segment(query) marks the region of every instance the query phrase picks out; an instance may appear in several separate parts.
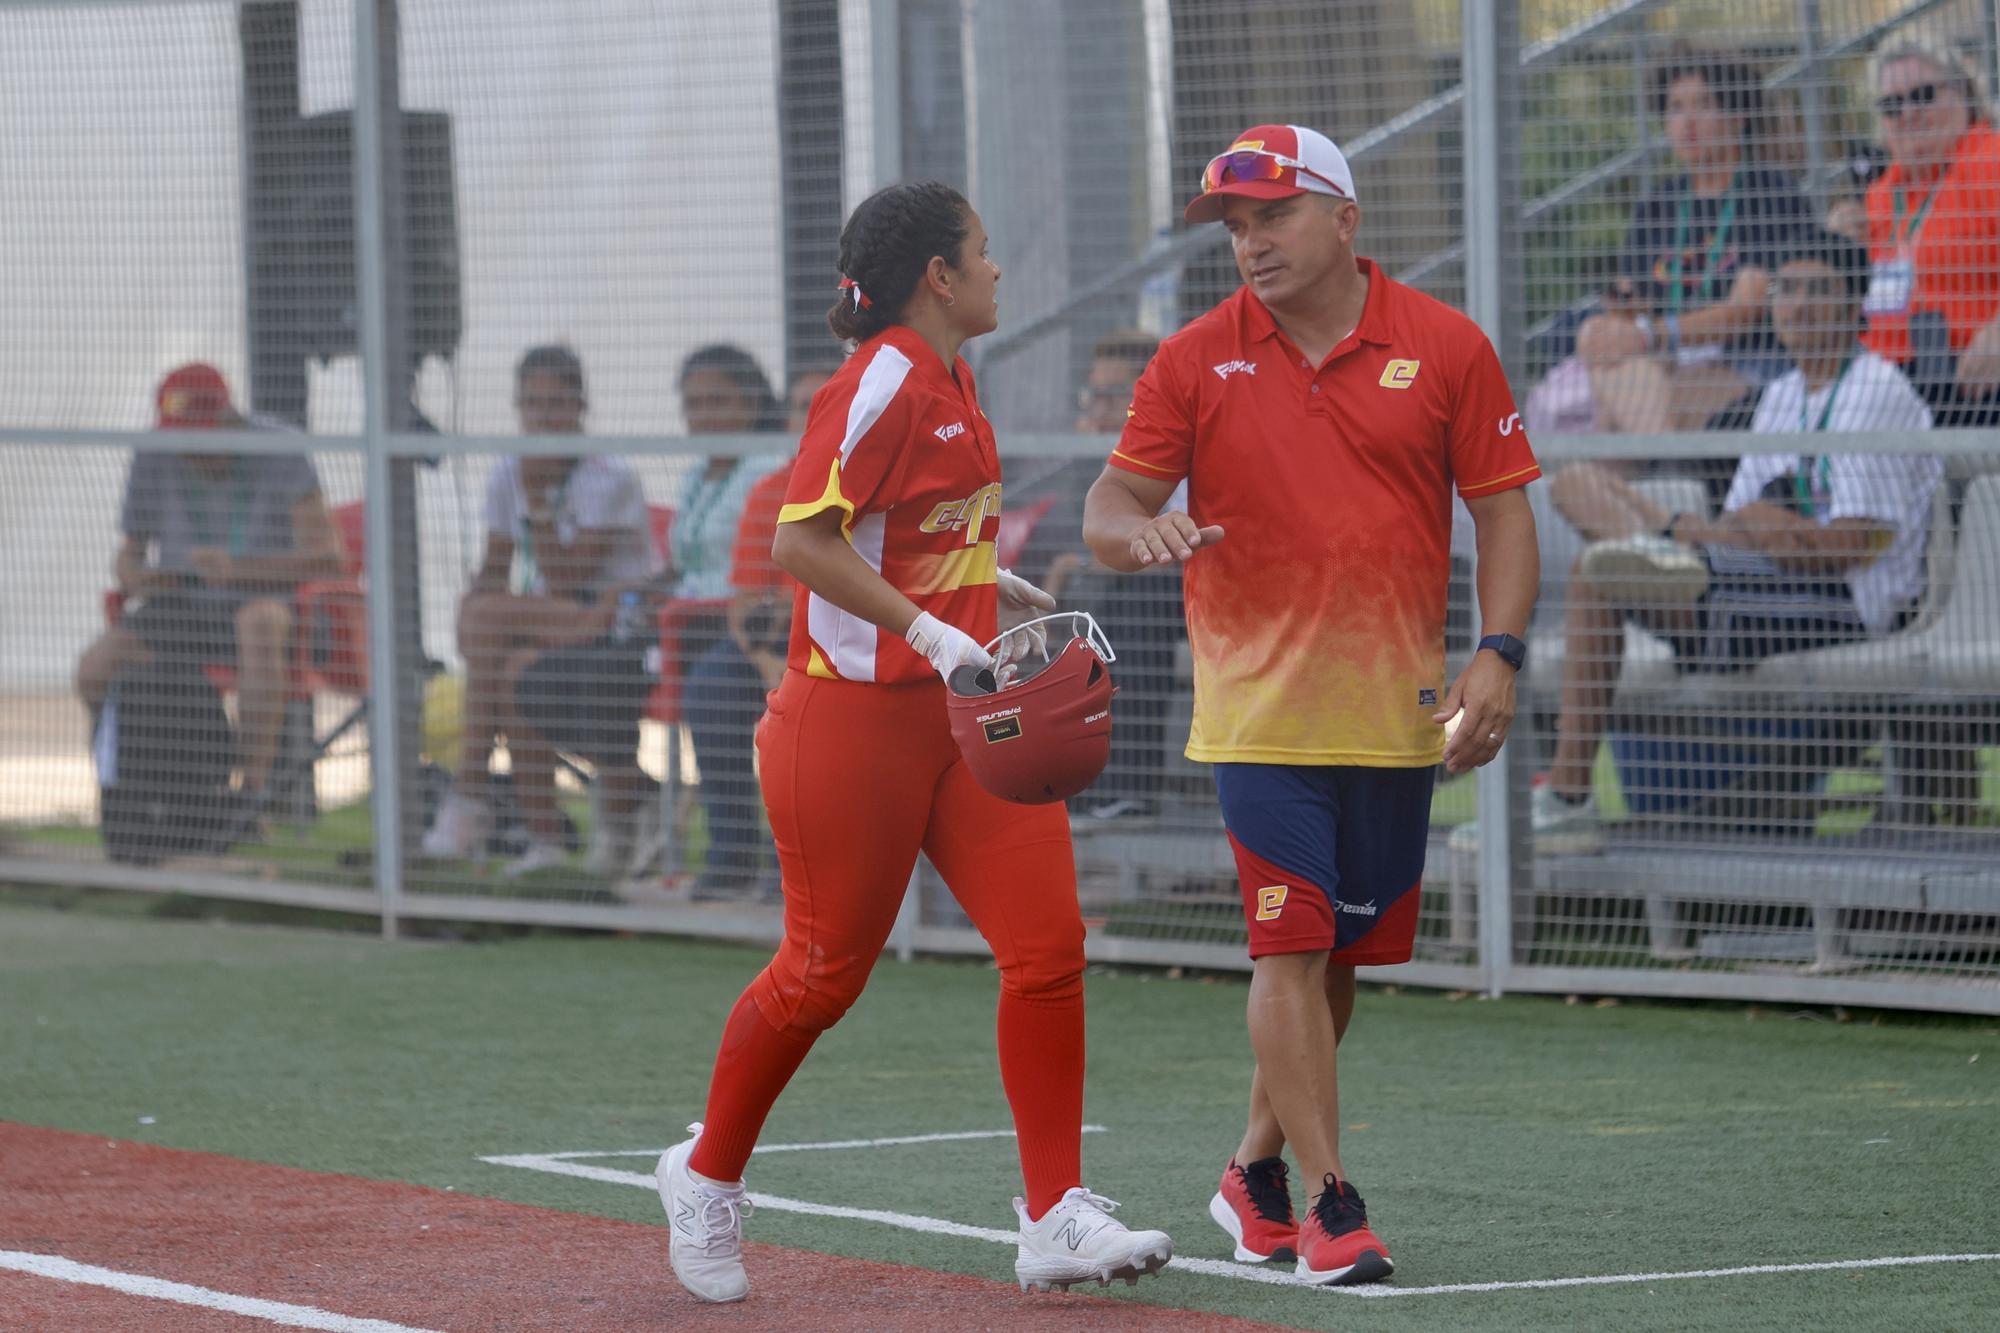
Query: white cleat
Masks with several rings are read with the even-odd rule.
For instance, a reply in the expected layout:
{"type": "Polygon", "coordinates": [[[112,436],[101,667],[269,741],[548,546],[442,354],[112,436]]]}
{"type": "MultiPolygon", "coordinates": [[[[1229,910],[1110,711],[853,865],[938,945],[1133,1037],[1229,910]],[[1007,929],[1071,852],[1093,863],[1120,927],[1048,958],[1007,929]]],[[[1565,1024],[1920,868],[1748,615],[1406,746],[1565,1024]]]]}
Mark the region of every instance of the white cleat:
{"type": "Polygon", "coordinates": [[[1161,1231],[1133,1231],[1110,1215],[1119,1205],[1080,1186],[1071,1189],[1039,1220],[1030,1220],[1023,1200],[1017,1197],[1013,1204],[1021,1225],[1015,1272],[1023,1291],[1068,1290],[1074,1283],[1092,1281],[1107,1287],[1113,1278],[1122,1278],[1128,1286],[1136,1285],[1139,1278],[1159,1271],[1172,1256],[1172,1241],[1161,1231]]]}
{"type": "Polygon", "coordinates": [[[749,1293],[741,1247],[742,1220],[753,1211],[742,1184],[724,1187],[693,1176],[687,1164],[703,1126],[698,1123],[689,1126],[693,1138],[664,1152],[655,1169],[655,1181],[671,1230],[670,1255],[672,1270],[685,1288],[698,1299],[718,1303],[740,1301],[749,1293]]]}

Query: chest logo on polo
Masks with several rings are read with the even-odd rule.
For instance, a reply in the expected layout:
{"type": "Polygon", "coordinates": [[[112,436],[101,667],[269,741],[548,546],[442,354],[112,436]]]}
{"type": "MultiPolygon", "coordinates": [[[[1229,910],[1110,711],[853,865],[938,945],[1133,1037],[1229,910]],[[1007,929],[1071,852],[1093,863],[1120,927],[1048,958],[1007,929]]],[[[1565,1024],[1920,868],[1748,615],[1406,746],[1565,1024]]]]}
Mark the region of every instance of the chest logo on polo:
{"type": "Polygon", "coordinates": [[[1232,374],[1241,373],[1246,373],[1254,376],[1258,368],[1256,363],[1239,359],[1218,364],[1212,367],[1213,371],[1225,382],[1232,374]]]}
{"type": "Polygon", "coordinates": [[[969,546],[979,543],[987,518],[997,520],[1001,510],[1002,487],[1000,483],[990,483],[966,497],[943,502],[937,505],[919,525],[920,532],[935,534],[964,530],[965,544],[969,546]]]}
{"type": "Polygon", "coordinates": [[[933,433],[942,443],[967,432],[967,426],[960,421],[936,428],[933,433]]]}
{"type": "Polygon", "coordinates": [[[1397,390],[1404,390],[1409,388],[1416,382],[1421,362],[1414,359],[1394,359],[1387,363],[1378,382],[1381,387],[1397,390]]]}

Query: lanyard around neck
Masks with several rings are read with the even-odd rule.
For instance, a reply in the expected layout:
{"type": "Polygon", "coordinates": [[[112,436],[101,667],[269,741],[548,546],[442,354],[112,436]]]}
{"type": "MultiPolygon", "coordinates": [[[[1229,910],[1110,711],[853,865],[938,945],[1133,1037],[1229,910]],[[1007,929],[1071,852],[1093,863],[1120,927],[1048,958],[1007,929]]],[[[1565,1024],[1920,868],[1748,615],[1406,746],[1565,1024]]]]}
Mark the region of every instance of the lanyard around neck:
{"type": "Polygon", "coordinates": [[[676,562],[683,573],[698,573],[710,566],[708,546],[705,540],[705,529],[735,476],[740,461],[720,477],[711,481],[705,474],[697,479],[687,502],[686,515],[677,517],[674,525],[676,562]]]}
{"type": "MultiPolygon", "coordinates": [[[[235,483],[225,522],[227,553],[232,557],[243,557],[247,552],[248,526],[252,495],[251,481],[243,459],[239,457],[232,461],[230,479],[235,483]]],[[[209,547],[216,546],[216,541],[211,521],[215,516],[209,501],[220,483],[213,484],[189,463],[189,469],[203,493],[200,502],[189,506],[198,544],[209,547]]]]}
{"type": "MultiPolygon", "coordinates": [[[[1685,299],[1682,277],[1685,250],[1692,226],[1692,181],[1688,192],[1679,199],[1675,238],[1669,265],[1669,312],[1678,315],[1685,299]]],[[[1703,299],[1711,299],[1718,266],[1722,257],[1733,222],[1737,205],[1739,178],[1734,178],[1718,216],[1703,270],[1700,292],[1703,299]]]]}
{"type": "MultiPolygon", "coordinates": [[[[1816,505],[1815,496],[1830,492],[1830,455],[1802,456],[1794,476],[1794,491],[1800,515],[1809,518],[1815,517],[1816,505]]],[[[1854,359],[1850,353],[1833,382],[1816,424],[1809,425],[1808,395],[1802,394],[1800,418],[1801,432],[1821,433],[1826,430],[1840,392],[1854,359]]]]}
{"type": "Polygon", "coordinates": [[[1934,182],[1906,228],[1905,223],[1907,205],[1905,189],[1899,184],[1893,191],[1894,218],[1892,235],[1899,249],[1907,249],[1913,246],[1927,219],[1929,213],[1942,189],[1943,181],[1942,176],[1934,182]]]}
{"type": "MultiPolygon", "coordinates": [[[[521,518],[518,547],[520,554],[524,589],[532,591],[539,580],[540,574],[530,515],[532,505],[523,482],[520,488],[524,502],[521,518]]],[[[551,528],[558,532],[569,486],[575,470],[573,466],[557,487],[551,505],[551,528]]]]}

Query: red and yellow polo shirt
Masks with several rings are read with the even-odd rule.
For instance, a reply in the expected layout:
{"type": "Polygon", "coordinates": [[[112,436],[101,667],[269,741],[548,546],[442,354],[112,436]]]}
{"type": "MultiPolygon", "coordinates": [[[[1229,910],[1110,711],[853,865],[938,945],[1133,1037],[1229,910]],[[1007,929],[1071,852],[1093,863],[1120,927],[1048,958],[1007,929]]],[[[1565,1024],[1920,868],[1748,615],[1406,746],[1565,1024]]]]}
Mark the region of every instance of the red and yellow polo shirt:
{"type": "MultiPolygon", "coordinates": [[[[833,507],[843,510],[842,531],[860,557],[921,608],[985,644],[997,635],[996,538],[1001,501],[1001,472],[992,428],[978,406],[974,376],[963,358],[956,362],[957,379],[923,339],[903,326],[894,326],[862,345],[814,396],[778,522],[795,522],[833,507]]],[[[930,664],[898,637],[800,587],[795,597],[787,666],[817,677],[892,684],[935,681],[930,664]]]]}
{"type": "Polygon", "coordinates": [[[1165,341],[1140,380],[1111,465],[1167,481],[1188,480],[1191,517],[1226,529],[1222,543],[1198,553],[1185,567],[1185,601],[1195,668],[1195,717],[1186,754],[1195,761],[1418,767],[1441,761],[1442,729],[1430,719],[1444,692],[1444,642],[1452,490],[1471,498],[1521,486],[1540,475],[1496,354],[1480,329],[1462,314],[1387,277],[1363,258],[1370,285],[1361,322],[1318,368],[1308,362],[1246,288],[1165,341]]]}

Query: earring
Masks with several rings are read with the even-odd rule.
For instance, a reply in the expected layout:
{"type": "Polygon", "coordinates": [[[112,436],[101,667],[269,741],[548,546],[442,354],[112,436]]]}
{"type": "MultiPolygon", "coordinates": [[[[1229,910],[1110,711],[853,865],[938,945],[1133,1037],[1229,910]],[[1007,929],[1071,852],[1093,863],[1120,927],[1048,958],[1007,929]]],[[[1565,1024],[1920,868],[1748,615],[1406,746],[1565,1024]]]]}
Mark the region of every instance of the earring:
{"type": "Polygon", "coordinates": [[[955,306],[955,298],[951,294],[947,293],[944,300],[944,304],[948,307],[955,306]]]}

